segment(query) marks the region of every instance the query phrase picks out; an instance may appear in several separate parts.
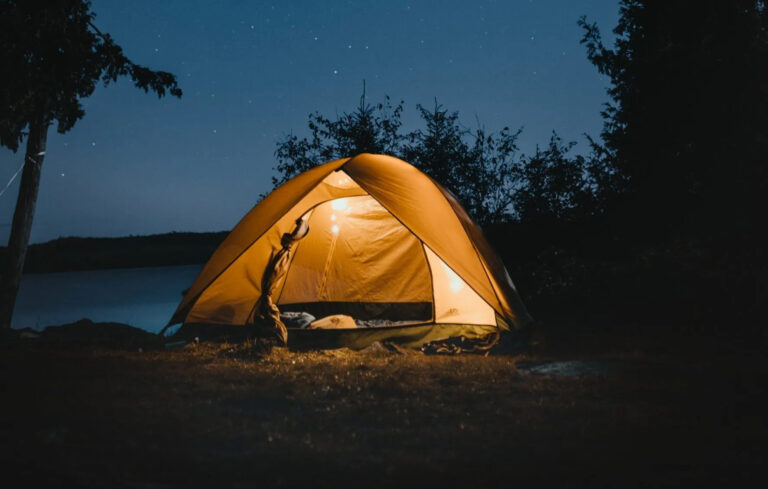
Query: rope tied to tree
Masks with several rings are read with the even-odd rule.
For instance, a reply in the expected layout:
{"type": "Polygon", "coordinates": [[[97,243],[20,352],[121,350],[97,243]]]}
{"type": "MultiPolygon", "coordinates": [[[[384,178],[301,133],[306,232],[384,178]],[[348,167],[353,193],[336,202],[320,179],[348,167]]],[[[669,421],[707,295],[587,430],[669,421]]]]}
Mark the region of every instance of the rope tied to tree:
{"type": "MultiPolygon", "coordinates": [[[[20,166],[17,170],[11,177],[5,186],[0,192],[0,198],[4,194],[11,185],[18,175],[22,170],[26,163],[27,159],[31,160],[34,164],[40,164],[31,156],[27,155],[20,166]]],[[[39,153],[34,156],[45,156],[45,151],[39,153]]]]}

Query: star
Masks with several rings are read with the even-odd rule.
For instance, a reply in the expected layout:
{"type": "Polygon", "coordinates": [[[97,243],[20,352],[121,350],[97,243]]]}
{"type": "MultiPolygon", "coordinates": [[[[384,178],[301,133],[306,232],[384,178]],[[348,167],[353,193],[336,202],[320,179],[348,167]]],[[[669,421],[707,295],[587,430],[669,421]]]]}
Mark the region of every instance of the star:
{"type": "Polygon", "coordinates": [[[335,75],[338,74],[338,70],[333,70],[333,74],[335,75]]]}

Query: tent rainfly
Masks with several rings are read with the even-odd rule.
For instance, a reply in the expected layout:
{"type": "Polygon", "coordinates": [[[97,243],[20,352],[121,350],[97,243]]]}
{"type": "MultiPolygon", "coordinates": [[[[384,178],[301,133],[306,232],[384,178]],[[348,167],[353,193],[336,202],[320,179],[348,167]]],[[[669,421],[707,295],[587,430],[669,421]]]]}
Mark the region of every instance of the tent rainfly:
{"type": "Polygon", "coordinates": [[[168,325],[183,323],[181,331],[234,331],[265,317],[290,317],[321,318],[304,328],[294,327],[286,320],[289,341],[315,339],[328,346],[363,347],[378,340],[388,340],[412,347],[451,338],[479,339],[505,331],[522,329],[532,322],[505,268],[476,225],[450,192],[407,162],[387,155],[362,154],[322,164],[298,175],[270,193],[241,220],[213,254],[180,303],[168,325]]]}

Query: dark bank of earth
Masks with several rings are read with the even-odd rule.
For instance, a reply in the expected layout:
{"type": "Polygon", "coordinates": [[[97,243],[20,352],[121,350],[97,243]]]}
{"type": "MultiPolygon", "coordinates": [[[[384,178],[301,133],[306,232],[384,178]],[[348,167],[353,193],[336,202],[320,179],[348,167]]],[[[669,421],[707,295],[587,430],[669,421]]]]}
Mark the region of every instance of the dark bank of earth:
{"type": "Polygon", "coordinates": [[[75,322],[63,325],[46,327],[42,332],[29,328],[25,328],[21,330],[12,330],[11,334],[18,340],[54,347],[100,347],[126,350],[149,349],[159,349],[164,347],[164,341],[157,335],[129,325],[119,323],[107,322],[96,323],[88,319],[82,319],[75,322]]]}
{"type": "Polygon", "coordinates": [[[58,337],[17,340],[0,345],[0,459],[17,486],[148,487],[396,487],[432,486],[503,487],[519,484],[614,487],[676,487],[718,482],[731,484],[752,481],[766,461],[767,428],[761,400],[766,388],[765,352],[754,347],[703,341],[697,337],[636,340],[618,337],[553,339],[540,333],[527,353],[511,356],[499,351],[489,356],[426,356],[419,353],[397,353],[381,348],[295,353],[280,348],[262,356],[243,345],[203,343],[174,350],[148,349],[122,325],[107,327],[120,336],[110,349],[84,340],[96,326],[83,323],[57,331],[58,337]],[[574,377],[534,374],[525,370],[556,361],[585,361],[585,365],[606,367],[574,377]]]}

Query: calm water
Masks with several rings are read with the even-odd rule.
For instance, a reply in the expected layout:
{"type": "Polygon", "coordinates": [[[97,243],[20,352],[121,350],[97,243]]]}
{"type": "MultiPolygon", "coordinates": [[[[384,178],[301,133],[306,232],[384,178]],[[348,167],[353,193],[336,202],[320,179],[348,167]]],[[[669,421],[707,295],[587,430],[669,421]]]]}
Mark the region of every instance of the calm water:
{"type": "Polygon", "coordinates": [[[168,321],[182,298],[181,291],[188,288],[202,269],[202,265],[183,266],[37,274],[29,274],[23,276],[13,318],[12,326],[16,328],[29,327],[40,330],[47,326],[69,323],[86,317],[96,322],[108,321],[129,324],[153,332],[159,331],[168,321]]]}

